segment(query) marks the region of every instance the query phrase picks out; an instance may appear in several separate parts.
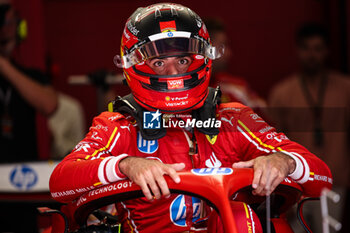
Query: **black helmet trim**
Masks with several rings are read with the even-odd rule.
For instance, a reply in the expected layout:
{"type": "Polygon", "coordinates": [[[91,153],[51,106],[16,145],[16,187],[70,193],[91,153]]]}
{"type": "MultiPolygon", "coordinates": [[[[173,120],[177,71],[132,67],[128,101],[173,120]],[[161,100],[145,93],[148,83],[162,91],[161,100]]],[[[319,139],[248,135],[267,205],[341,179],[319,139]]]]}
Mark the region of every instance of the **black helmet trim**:
{"type": "Polygon", "coordinates": [[[175,92],[179,92],[189,90],[199,85],[204,82],[204,79],[198,79],[198,74],[193,74],[190,79],[184,80],[183,83],[184,83],[183,88],[173,89],[169,89],[167,83],[168,82],[161,82],[157,80],[159,79],[152,79],[150,80],[151,84],[143,83],[140,84],[144,87],[144,88],[161,92],[168,92],[166,93],[175,92]]]}

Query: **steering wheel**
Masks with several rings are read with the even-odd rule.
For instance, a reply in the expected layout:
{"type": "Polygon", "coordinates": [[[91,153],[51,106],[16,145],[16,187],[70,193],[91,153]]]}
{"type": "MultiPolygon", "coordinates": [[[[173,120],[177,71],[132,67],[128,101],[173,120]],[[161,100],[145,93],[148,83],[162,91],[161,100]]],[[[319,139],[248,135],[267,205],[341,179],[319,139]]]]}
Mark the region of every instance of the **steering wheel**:
{"type": "MultiPolygon", "coordinates": [[[[220,215],[226,233],[238,233],[235,219],[230,206],[230,200],[243,201],[248,204],[261,203],[265,200],[265,197],[259,197],[251,194],[251,185],[253,178],[253,169],[247,168],[240,169],[224,168],[202,168],[184,172],[178,172],[181,179],[180,184],[175,183],[170,177],[165,176],[169,188],[172,193],[180,193],[198,197],[207,201],[208,204],[215,208],[220,215]]],[[[94,210],[113,203],[143,197],[141,189],[138,185],[129,180],[122,180],[84,193],[80,198],[66,205],[62,210],[68,218],[69,226],[70,230],[77,228],[86,226],[87,218],[94,210]]],[[[278,197],[278,204],[275,212],[278,214],[283,213],[300,199],[302,192],[301,186],[287,178],[276,188],[273,195],[278,197]]]]}

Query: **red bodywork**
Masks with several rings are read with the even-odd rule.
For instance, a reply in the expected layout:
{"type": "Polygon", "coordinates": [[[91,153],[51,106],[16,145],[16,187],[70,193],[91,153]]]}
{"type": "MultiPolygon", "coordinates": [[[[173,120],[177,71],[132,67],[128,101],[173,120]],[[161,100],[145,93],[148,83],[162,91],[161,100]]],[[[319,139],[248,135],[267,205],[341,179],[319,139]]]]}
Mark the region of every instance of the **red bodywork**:
{"type": "MultiPolygon", "coordinates": [[[[170,177],[166,176],[166,180],[170,189],[174,193],[183,193],[200,197],[216,207],[220,215],[226,233],[239,233],[236,226],[236,222],[230,206],[230,200],[239,201],[243,201],[248,204],[261,202],[265,200],[265,197],[253,196],[251,193],[251,184],[253,177],[253,169],[233,169],[232,174],[219,174],[221,169],[232,169],[228,168],[203,168],[206,169],[211,169],[211,174],[205,175],[199,175],[194,172],[178,172],[182,182],[178,184],[174,183],[170,177]]],[[[85,193],[79,198],[65,206],[60,210],[68,217],[69,227],[70,231],[74,230],[85,224],[90,213],[94,210],[109,204],[129,199],[137,198],[143,196],[140,187],[129,180],[125,180],[116,182],[85,193]]],[[[282,196],[286,199],[280,207],[278,212],[282,214],[300,199],[302,192],[301,186],[294,182],[289,180],[281,183],[273,194],[282,196]]],[[[292,232],[286,221],[282,218],[271,219],[275,227],[276,232],[292,232]]],[[[52,233],[61,233],[64,228],[62,218],[52,228],[52,233]]]]}

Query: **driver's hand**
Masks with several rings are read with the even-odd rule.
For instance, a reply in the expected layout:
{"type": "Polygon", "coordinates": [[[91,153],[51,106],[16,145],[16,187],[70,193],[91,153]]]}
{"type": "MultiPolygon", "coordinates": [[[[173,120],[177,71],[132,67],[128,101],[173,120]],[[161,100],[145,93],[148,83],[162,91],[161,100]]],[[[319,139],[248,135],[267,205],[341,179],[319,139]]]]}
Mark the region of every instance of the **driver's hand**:
{"type": "Polygon", "coordinates": [[[143,193],[147,199],[151,201],[155,198],[156,199],[160,199],[162,195],[166,197],[170,197],[170,192],[167,184],[164,178],[163,174],[169,175],[173,179],[175,183],[180,183],[180,176],[175,172],[185,169],[185,163],[164,164],[157,160],[145,159],[146,158],[134,157],[130,156],[120,161],[119,165],[120,171],[124,174],[131,180],[137,184],[141,187],[143,193]]]}
{"type": "Polygon", "coordinates": [[[253,189],[253,194],[262,196],[266,195],[270,195],[279,184],[290,174],[295,170],[296,164],[294,160],[289,156],[279,152],[266,156],[261,156],[256,158],[249,161],[239,162],[233,164],[232,167],[235,168],[254,168],[254,176],[252,184],[253,189]]]}

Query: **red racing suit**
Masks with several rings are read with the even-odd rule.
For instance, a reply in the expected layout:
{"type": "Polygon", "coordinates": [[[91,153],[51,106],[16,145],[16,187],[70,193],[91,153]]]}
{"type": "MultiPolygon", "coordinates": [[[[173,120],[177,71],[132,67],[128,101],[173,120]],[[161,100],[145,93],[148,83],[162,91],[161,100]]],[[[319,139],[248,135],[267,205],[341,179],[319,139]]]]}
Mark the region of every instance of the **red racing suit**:
{"type": "MultiPolygon", "coordinates": [[[[234,162],[250,160],[259,156],[265,156],[280,151],[289,155],[296,161],[296,170],[288,176],[303,186],[305,196],[318,196],[323,187],[331,188],[332,180],[330,171],[326,164],[302,146],[290,140],[283,134],[277,132],[249,108],[237,103],[228,103],[217,106],[217,119],[221,121],[220,133],[215,137],[209,137],[195,129],[194,133],[197,143],[197,153],[190,157],[189,152],[192,135],[187,130],[179,128],[168,128],[165,136],[157,140],[143,140],[134,120],[119,113],[105,112],[95,118],[88,134],[76,147],[55,169],[50,178],[50,188],[52,197],[61,202],[68,202],[74,200],[84,192],[125,178],[118,168],[119,161],[127,156],[137,156],[152,159],[156,159],[168,164],[184,162],[187,170],[194,168],[217,167],[231,167],[234,162]]],[[[193,231],[193,222],[203,216],[204,208],[199,199],[184,195],[172,194],[168,200],[164,198],[150,202],[143,198],[118,203],[118,211],[123,221],[124,232],[176,232],[193,231]]]]}

